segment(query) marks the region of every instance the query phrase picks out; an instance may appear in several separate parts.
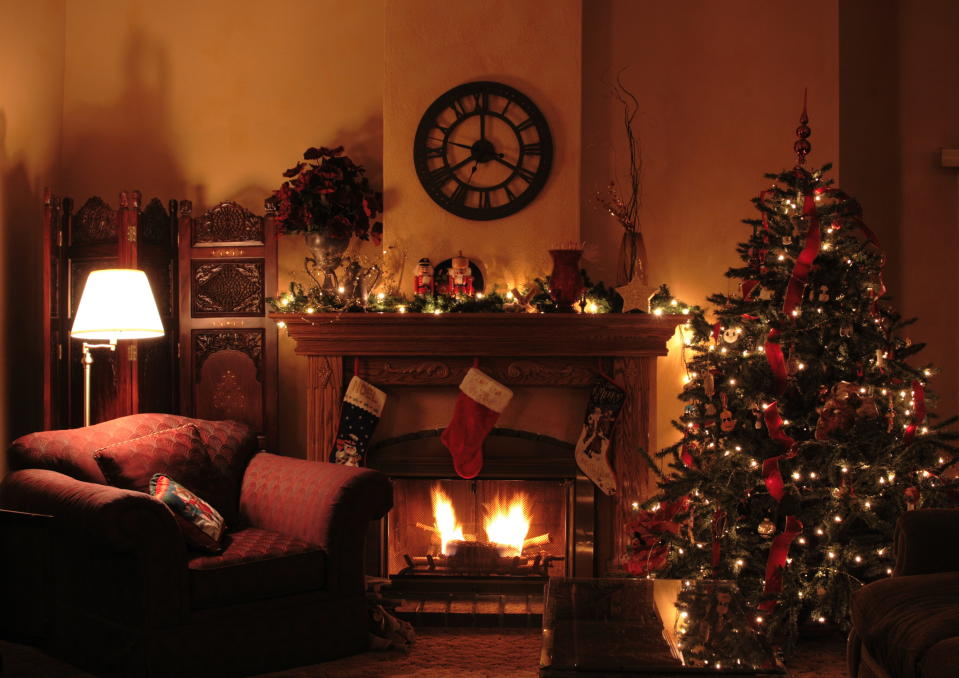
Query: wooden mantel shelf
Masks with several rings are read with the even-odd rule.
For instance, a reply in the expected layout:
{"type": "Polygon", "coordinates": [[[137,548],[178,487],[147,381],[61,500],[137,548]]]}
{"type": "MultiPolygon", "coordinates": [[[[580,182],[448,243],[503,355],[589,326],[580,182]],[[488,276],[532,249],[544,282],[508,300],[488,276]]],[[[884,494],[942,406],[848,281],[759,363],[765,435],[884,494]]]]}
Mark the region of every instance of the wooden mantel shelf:
{"type": "Polygon", "coordinates": [[[420,314],[378,313],[304,314],[272,313],[271,319],[285,322],[289,334],[296,342],[295,353],[303,355],[345,356],[559,356],[630,358],[662,356],[666,354],[666,343],[685,316],[655,316],[647,314],[538,314],[512,313],[420,314]]]}

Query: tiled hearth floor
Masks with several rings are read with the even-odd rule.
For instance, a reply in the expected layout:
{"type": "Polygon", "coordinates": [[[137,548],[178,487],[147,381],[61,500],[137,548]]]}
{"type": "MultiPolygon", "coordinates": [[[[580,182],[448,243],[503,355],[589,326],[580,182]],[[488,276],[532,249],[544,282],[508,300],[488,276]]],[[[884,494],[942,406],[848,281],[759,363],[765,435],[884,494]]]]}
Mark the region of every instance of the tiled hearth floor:
{"type": "MultiPolygon", "coordinates": [[[[469,629],[421,629],[414,647],[410,653],[392,652],[371,652],[318,665],[267,674],[268,678],[536,678],[540,644],[539,634],[536,630],[506,629],[485,630],[469,629]]],[[[804,641],[787,664],[791,678],[845,678],[844,639],[837,637],[804,641]]],[[[3,678],[85,678],[89,675],[48,657],[30,647],[0,641],[0,648],[4,661],[3,678]]]]}

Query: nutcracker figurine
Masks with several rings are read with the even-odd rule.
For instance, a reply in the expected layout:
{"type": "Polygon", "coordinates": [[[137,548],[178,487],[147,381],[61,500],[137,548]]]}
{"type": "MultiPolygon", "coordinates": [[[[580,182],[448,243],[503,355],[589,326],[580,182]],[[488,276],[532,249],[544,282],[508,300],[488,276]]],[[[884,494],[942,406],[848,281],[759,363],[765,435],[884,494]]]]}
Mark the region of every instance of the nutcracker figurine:
{"type": "Polygon", "coordinates": [[[473,277],[471,274],[470,261],[460,252],[458,256],[452,258],[451,263],[452,264],[448,271],[448,292],[451,296],[460,295],[472,296],[474,292],[473,285],[473,277]]]}
{"type": "Polygon", "coordinates": [[[433,269],[429,258],[424,257],[420,259],[417,265],[414,280],[414,294],[419,295],[429,295],[433,293],[434,287],[433,269]]]}

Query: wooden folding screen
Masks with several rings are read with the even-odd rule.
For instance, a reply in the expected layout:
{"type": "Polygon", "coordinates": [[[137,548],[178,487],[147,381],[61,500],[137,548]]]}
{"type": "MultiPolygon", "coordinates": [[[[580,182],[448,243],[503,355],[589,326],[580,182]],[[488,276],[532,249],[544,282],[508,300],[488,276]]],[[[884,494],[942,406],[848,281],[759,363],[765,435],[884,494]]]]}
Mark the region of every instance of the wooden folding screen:
{"type": "Polygon", "coordinates": [[[176,201],[169,202],[169,211],[155,198],[142,211],[140,191],[124,191],[119,194],[119,208],[115,210],[98,196],[88,199],[74,214],[72,198],[59,199],[47,193],[44,200],[44,327],[44,428],[80,427],[83,417],[83,379],[80,341],[70,339],[69,332],[89,271],[104,268],[139,268],[147,272],[166,332],[162,338],[119,342],[116,352],[98,351],[94,354],[91,388],[91,421],[95,423],[140,411],[177,412],[176,340],[178,335],[176,255],[177,248],[176,201]]]}
{"type": "Polygon", "coordinates": [[[180,248],[180,328],[181,410],[187,415],[207,419],[234,419],[249,424],[258,432],[262,446],[275,441],[277,389],[277,331],[274,323],[266,317],[265,299],[276,280],[277,246],[273,213],[268,204],[266,216],[255,215],[235,202],[221,202],[195,219],[190,201],[181,201],[179,216],[180,248]]]}

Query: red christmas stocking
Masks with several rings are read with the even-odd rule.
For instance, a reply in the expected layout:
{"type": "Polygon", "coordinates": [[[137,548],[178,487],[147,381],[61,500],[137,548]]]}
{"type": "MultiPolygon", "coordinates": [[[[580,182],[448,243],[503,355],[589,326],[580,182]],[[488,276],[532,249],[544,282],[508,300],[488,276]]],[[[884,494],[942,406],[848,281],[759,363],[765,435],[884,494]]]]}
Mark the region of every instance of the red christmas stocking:
{"type": "Polygon", "coordinates": [[[482,445],[498,418],[509,402],[513,395],[512,391],[476,368],[470,368],[459,387],[461,392],[458,397],[452,419],[441,436],[441,441],[450,450],[455,470],[462,478],[469,479],[479,474],[483,467],[482,445]]]}

